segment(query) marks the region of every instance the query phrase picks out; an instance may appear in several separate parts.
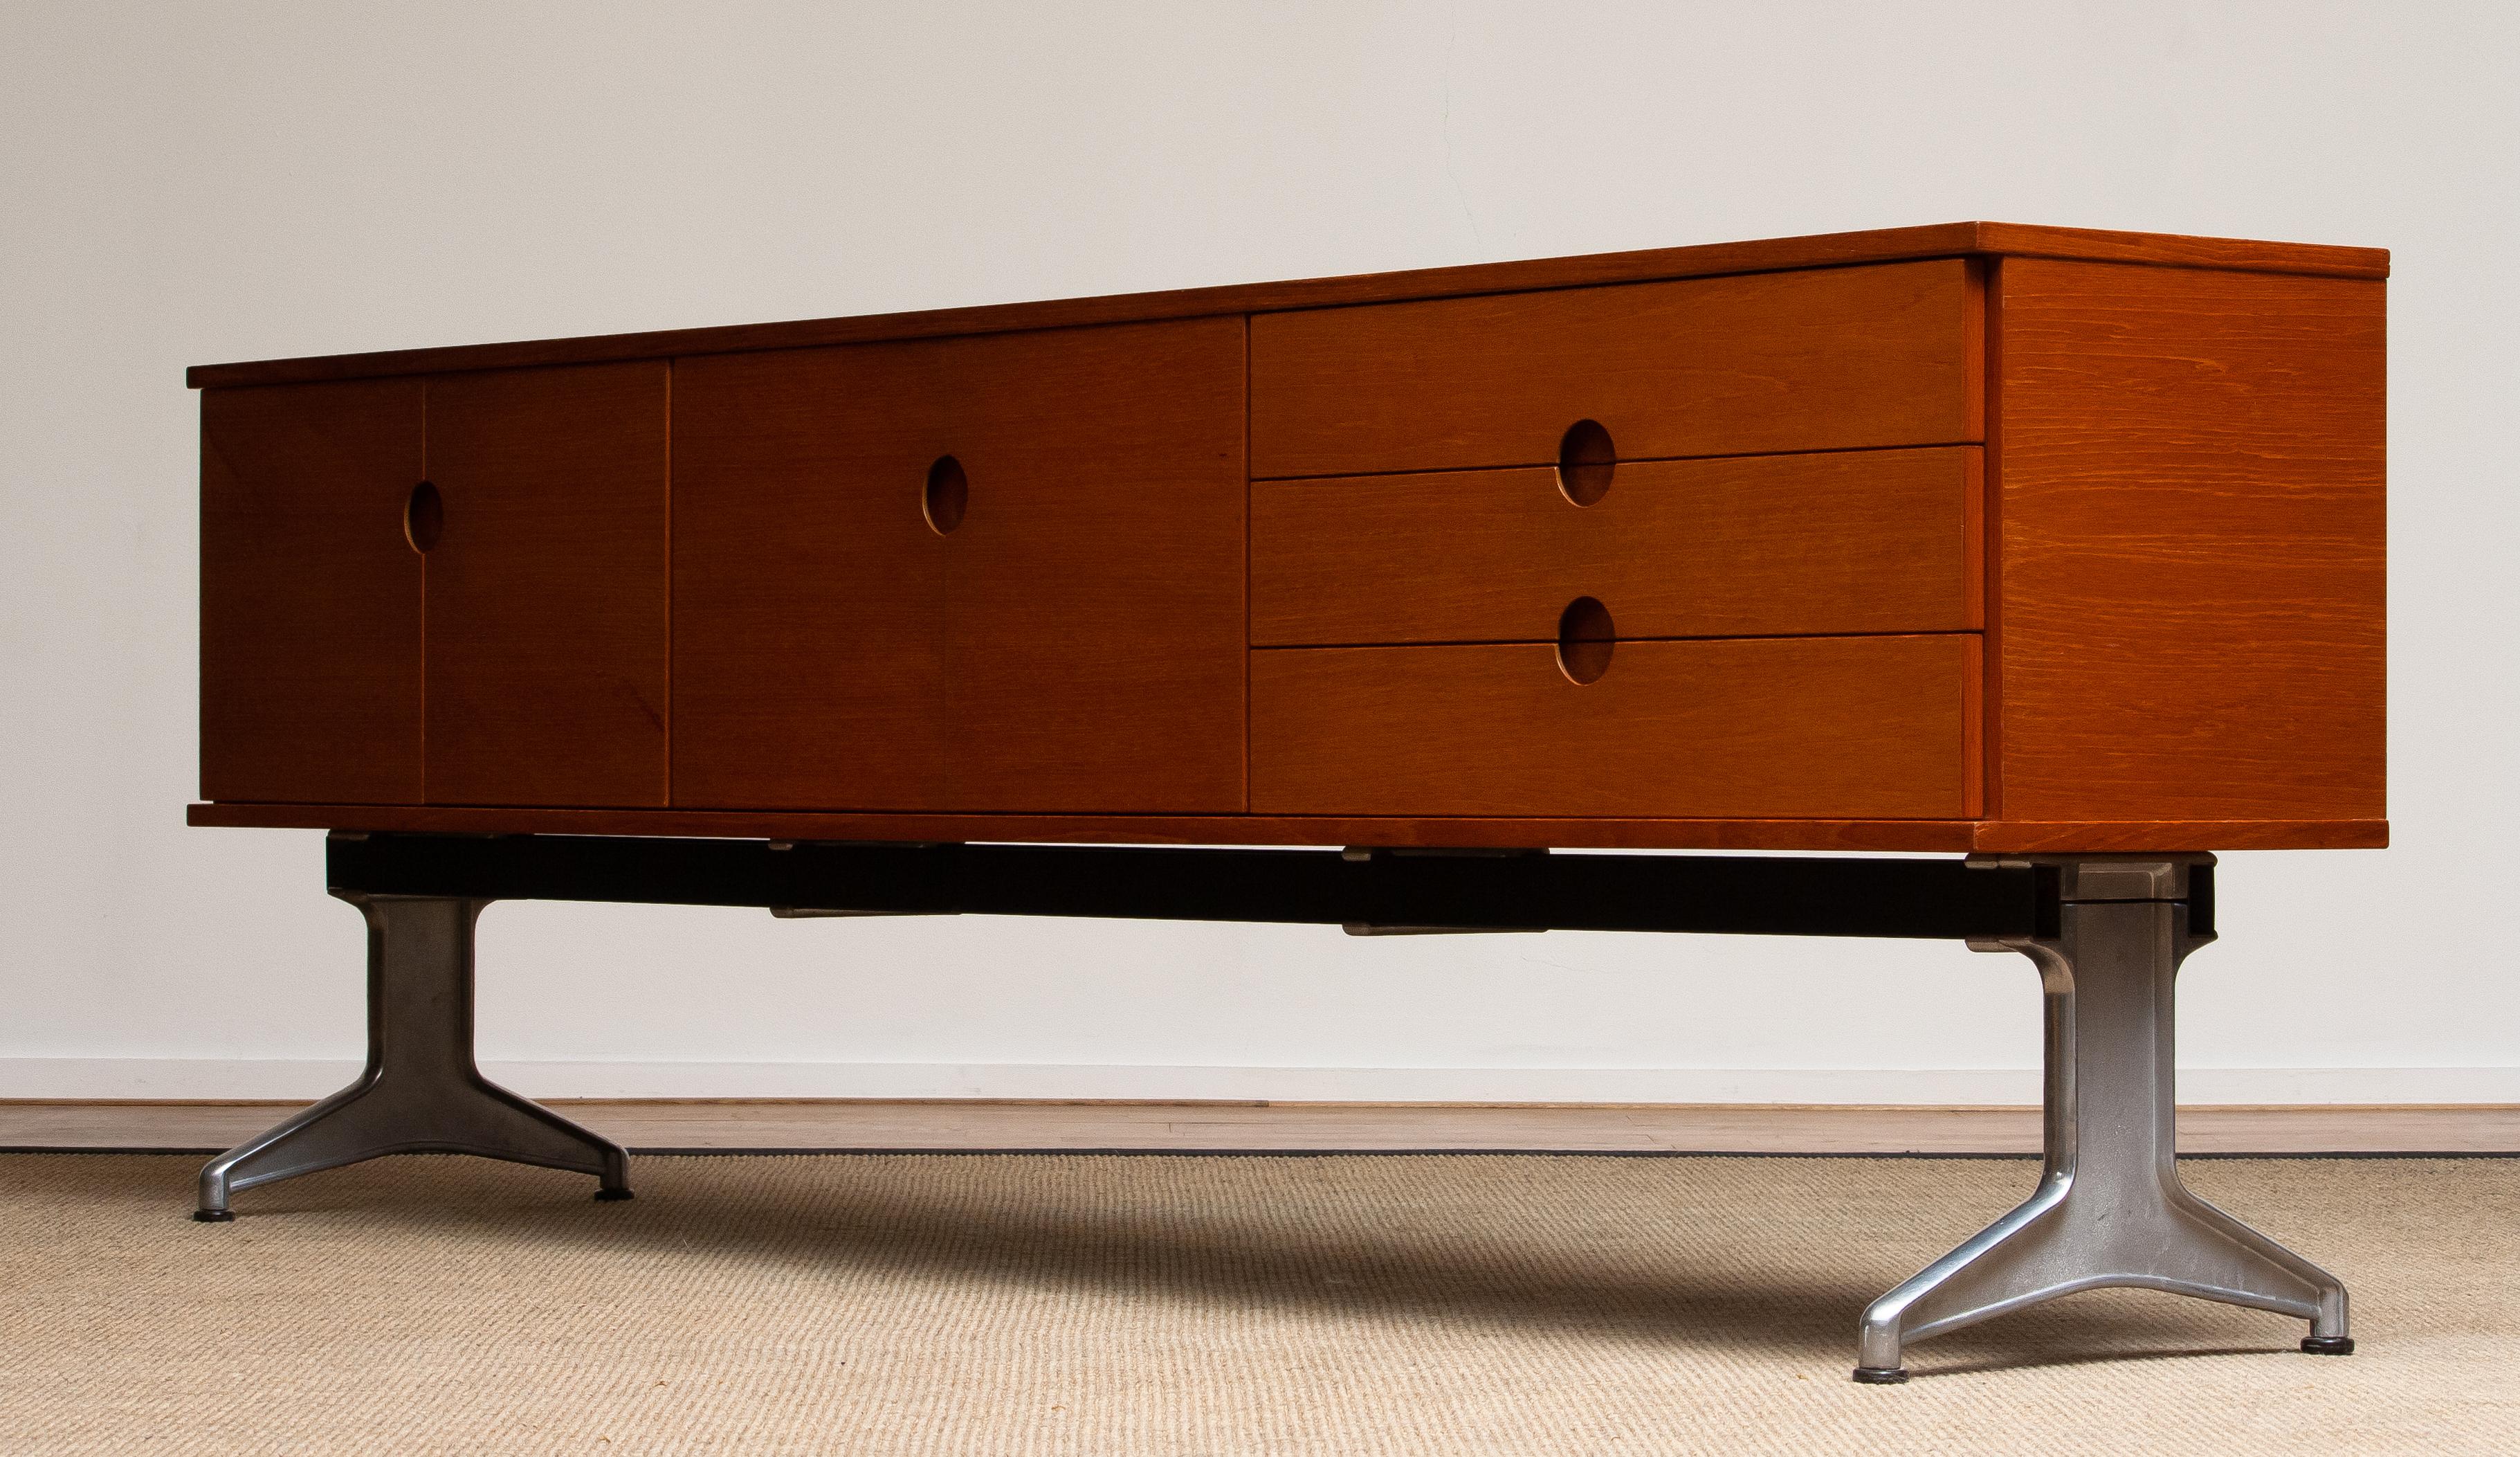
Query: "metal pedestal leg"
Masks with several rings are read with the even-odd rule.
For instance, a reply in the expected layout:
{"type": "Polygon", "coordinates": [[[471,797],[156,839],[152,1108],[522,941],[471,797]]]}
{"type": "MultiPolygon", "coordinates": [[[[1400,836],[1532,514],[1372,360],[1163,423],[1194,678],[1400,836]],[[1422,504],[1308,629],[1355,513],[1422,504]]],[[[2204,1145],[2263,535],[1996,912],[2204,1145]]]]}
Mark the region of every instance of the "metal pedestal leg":
{"type": "Polygon", "coordinates": [[[2323,1355],[2351,1353],[2346,1291],[2336,1279],[2185,1190],[2175,1165],[2173,1018],[2175,973],[2189,951],[2213,937],[2190,933],[2190,869],[2212,864],[2210,856],[2057,861],[2064,896],[2058,936],[1970,942],[1974,950],[2020,950],[2038,966],[2045,988],[2045,1165],[2038,1191],[2014,1210],[1869,1306],[1863,1317],[1856,1381],[1903,1382],[1902,1345],[2072,1292],[2104,1287],[2142,1287],[2281,1312],[2313,1323],[2303,1349],[2323,1355]]]}
{"type": "Polygon", "coordinates": [[[369,1049],[366,1069],[352,1085],[212,1161],[201,1171],[196,1218],[209,1223],[231,1219],[231,1194],[253,1186],[389,1154],[424,1152],[463,1153],[585,1172],[601,1178],[600,1200],[629,1199],[626,1153],[618,1146],[485,1079],[475,1066],[473,1048],[473,926],[486,900],[335,892],[361,910],[369,927],[369,1049]]]}

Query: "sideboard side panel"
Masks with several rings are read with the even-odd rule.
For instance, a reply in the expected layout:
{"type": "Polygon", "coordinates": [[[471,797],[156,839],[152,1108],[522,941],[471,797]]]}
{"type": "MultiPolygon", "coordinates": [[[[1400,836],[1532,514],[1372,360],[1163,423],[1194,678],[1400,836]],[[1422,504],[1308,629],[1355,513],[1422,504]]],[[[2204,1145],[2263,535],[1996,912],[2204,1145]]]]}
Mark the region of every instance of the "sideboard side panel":
{"type": "Polygon", "coordinates": [[[2008,821],[2376,820],[2385,815],[2385,285],[2380,282],[2008,258],[1999,280],[1999,670],[2002,816],[2008,821]]]}

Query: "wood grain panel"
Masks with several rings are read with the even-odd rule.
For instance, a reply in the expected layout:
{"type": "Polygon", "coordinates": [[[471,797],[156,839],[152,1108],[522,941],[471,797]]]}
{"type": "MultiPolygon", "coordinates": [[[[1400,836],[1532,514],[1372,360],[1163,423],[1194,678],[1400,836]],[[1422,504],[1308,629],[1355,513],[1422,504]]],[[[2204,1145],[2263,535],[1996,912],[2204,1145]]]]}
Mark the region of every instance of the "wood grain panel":
{"type": "Polygon", "coordinates": [[[1978,450],[1949,448],[1623,464],[1600,500],[1579,507],[1560,489],[1554,470],[1533,469],[1254,482],[1251,506],[1251,634],[1256,645],[1553,640],[1558,615],[1577,596],[1593,596],[1608,606],[1623,636],[1654,637],[1967,631],[1981,626],[1978,450]]]}
{"type": "Polygon", "coordinates": [[[1949,260],[1265,315],[1251,321],[1252,475],[1266,478],[1554,464],[1562,434],[1580,419],[1605,426],[1622,460],[1975,441],[1980,433],[1974,329],[1977,310],[1967,263],[1949,260]]]}
{"type": "Polygon", "coordinates": [[[2390,263],[2385,250],[1988,222],[1955,223],[1315,279],[866,316],[197,366],[187,376],[195,387],[397,375],[826,346],[862,341],[1111,324],[1867,263],[1971,255],[2040,256],[2360,278],[2384,278],[2390,263]]]}
{"type": "Polygon", "coordinates": [[[1242,808],[1244,514],[1241,320],[1237,319],[706,359],[681,365],[677,383],[676,803],[696,806],[955,810],[1233,811],[1242,808]],[[922,493],[931,463],[950,453],[968,478],[968,514],[943,535],[922,517],[922,493]]]}
{"type": "Polygon", "coordinates": [[[427,468],[444,500],[444,536],[428,558],[428,792],[432,803],[652,806],[666,801],[667,617],[667,365],[628,364],[460,376],[429,383],[427,468]]]}
{"type": "Polygon", "coordinates": [[[1956,818],[1967,813],[1967,786],[1977,768],[1965,755],[1977,638],[1958,635],[1620,643],[1604,676],[1578,687],[1559,670],[1552,645],[1254,650],[1252,657],[1251,803],[1257,813],[1361,815],[1551,815],[1956,818]]]}
{"type": "Polygon", "coordinates": [[[422,563],[403,535],[403,513],[422,467],[422,386],[416,380],[210,390],[202,399],[201,794],[211,799],[408,802],[422,798],[422,563]]]}
{"type": "Polygon", "coordinates": [[[2381,283],[2011,259],[2001,270],[2001,773],[2003,815],[2022,821],[2375,820],[2385,815],[2385,297],[2381,283]]]}

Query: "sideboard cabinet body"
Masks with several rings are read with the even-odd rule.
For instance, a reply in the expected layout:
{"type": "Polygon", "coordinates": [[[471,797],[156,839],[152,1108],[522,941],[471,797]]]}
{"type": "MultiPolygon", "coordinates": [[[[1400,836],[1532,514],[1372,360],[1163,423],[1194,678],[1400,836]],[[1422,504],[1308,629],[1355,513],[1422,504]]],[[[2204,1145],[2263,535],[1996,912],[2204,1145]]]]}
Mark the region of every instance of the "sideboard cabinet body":
{"type": "Polygon", "coordinates": [[[2384,253],[1961,225],[1815,240],[933,315],[208,368],[203,392],[202,821],[389,830],[1335,843],[2142,850],[2384,843],[2384,253]]]}

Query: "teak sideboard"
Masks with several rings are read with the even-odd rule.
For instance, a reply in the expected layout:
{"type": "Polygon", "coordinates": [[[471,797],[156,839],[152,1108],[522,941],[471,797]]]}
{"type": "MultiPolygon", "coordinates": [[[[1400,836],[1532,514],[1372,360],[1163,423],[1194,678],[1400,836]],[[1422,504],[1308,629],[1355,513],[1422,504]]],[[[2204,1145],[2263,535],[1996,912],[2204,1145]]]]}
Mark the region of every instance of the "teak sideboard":
{"type": "MultiPolygon", "coordinates": [[[[583,893],[634,838],[666,858],[681,839],[895,846],[895,860],[826,861],[828,906],[782,868],[724,895],[798,909],[1018,908],[1064,850],[1014,865],[910,848],[1012,842],[1350,847],[1300,916],[1375,930],[1477,921],[1470,885],[1511,925],[1776,931],[1737,906],[1809,904],[1778,871],[1744,870],[1732,912],[1601,911],[1616,855],[1535,869],[1507,852],[1586,847],[1965,852],[2034,908],[1952,933],[2083,968],[2050,992],[2051,1174],[2065,1057],[2117,1024],[2082,1081],[2157,1082],[2158,1128],[2127,1161],[2168,1155],[2168,971],[2210,933],[2211,850],[2385,845],[2385,251],[1970,222],[1965,224],[1084,300],[202,367],[202,797],[192,823],[337,831],[335,888],[370,914],[377,1007],[401,961],[464,981],[463,1048],[428,1077],[469,1079],[470,915],[498,894],[583,893]],[[493,868],[460,837],[525,837],[588,848],[577,870],[493,868]],[[2091,1004],[2101,921],[2110,947],[2140,944],[2123,1017],[2091,1004]]],[[[2345,1346],[2342,1290],[2268,1296],[2237,1276],[2133,1270],[2120,1251],[2099,1283],[2144,1283],[2314,1314],[2316,1349],[2345,1346]]],[[[2023,1302],[1999,1291],[1946,1312],[1868,1317],[1866,1371],[1893,1380],[1898,1343],[2023,1302]]],[[[230,1190],[323,1163],[281,1141],[205,1172],[202,1213],[223,1218],[230,1190]]],[[[1129,861],[1180,896],[1078,914],[1196,914],[1220,861],[1129,861]]],[[[730,871],[657,860],[632,899],[730,871]]],[[[2165,1173],[2147,1217],[2206,1229],[2165,1173]]],[[[486,1134],[385,1141],[532,1157],[486,1134]]],[[[1681,858],[1658,905],[1719,871],[1681,858]]]]}

